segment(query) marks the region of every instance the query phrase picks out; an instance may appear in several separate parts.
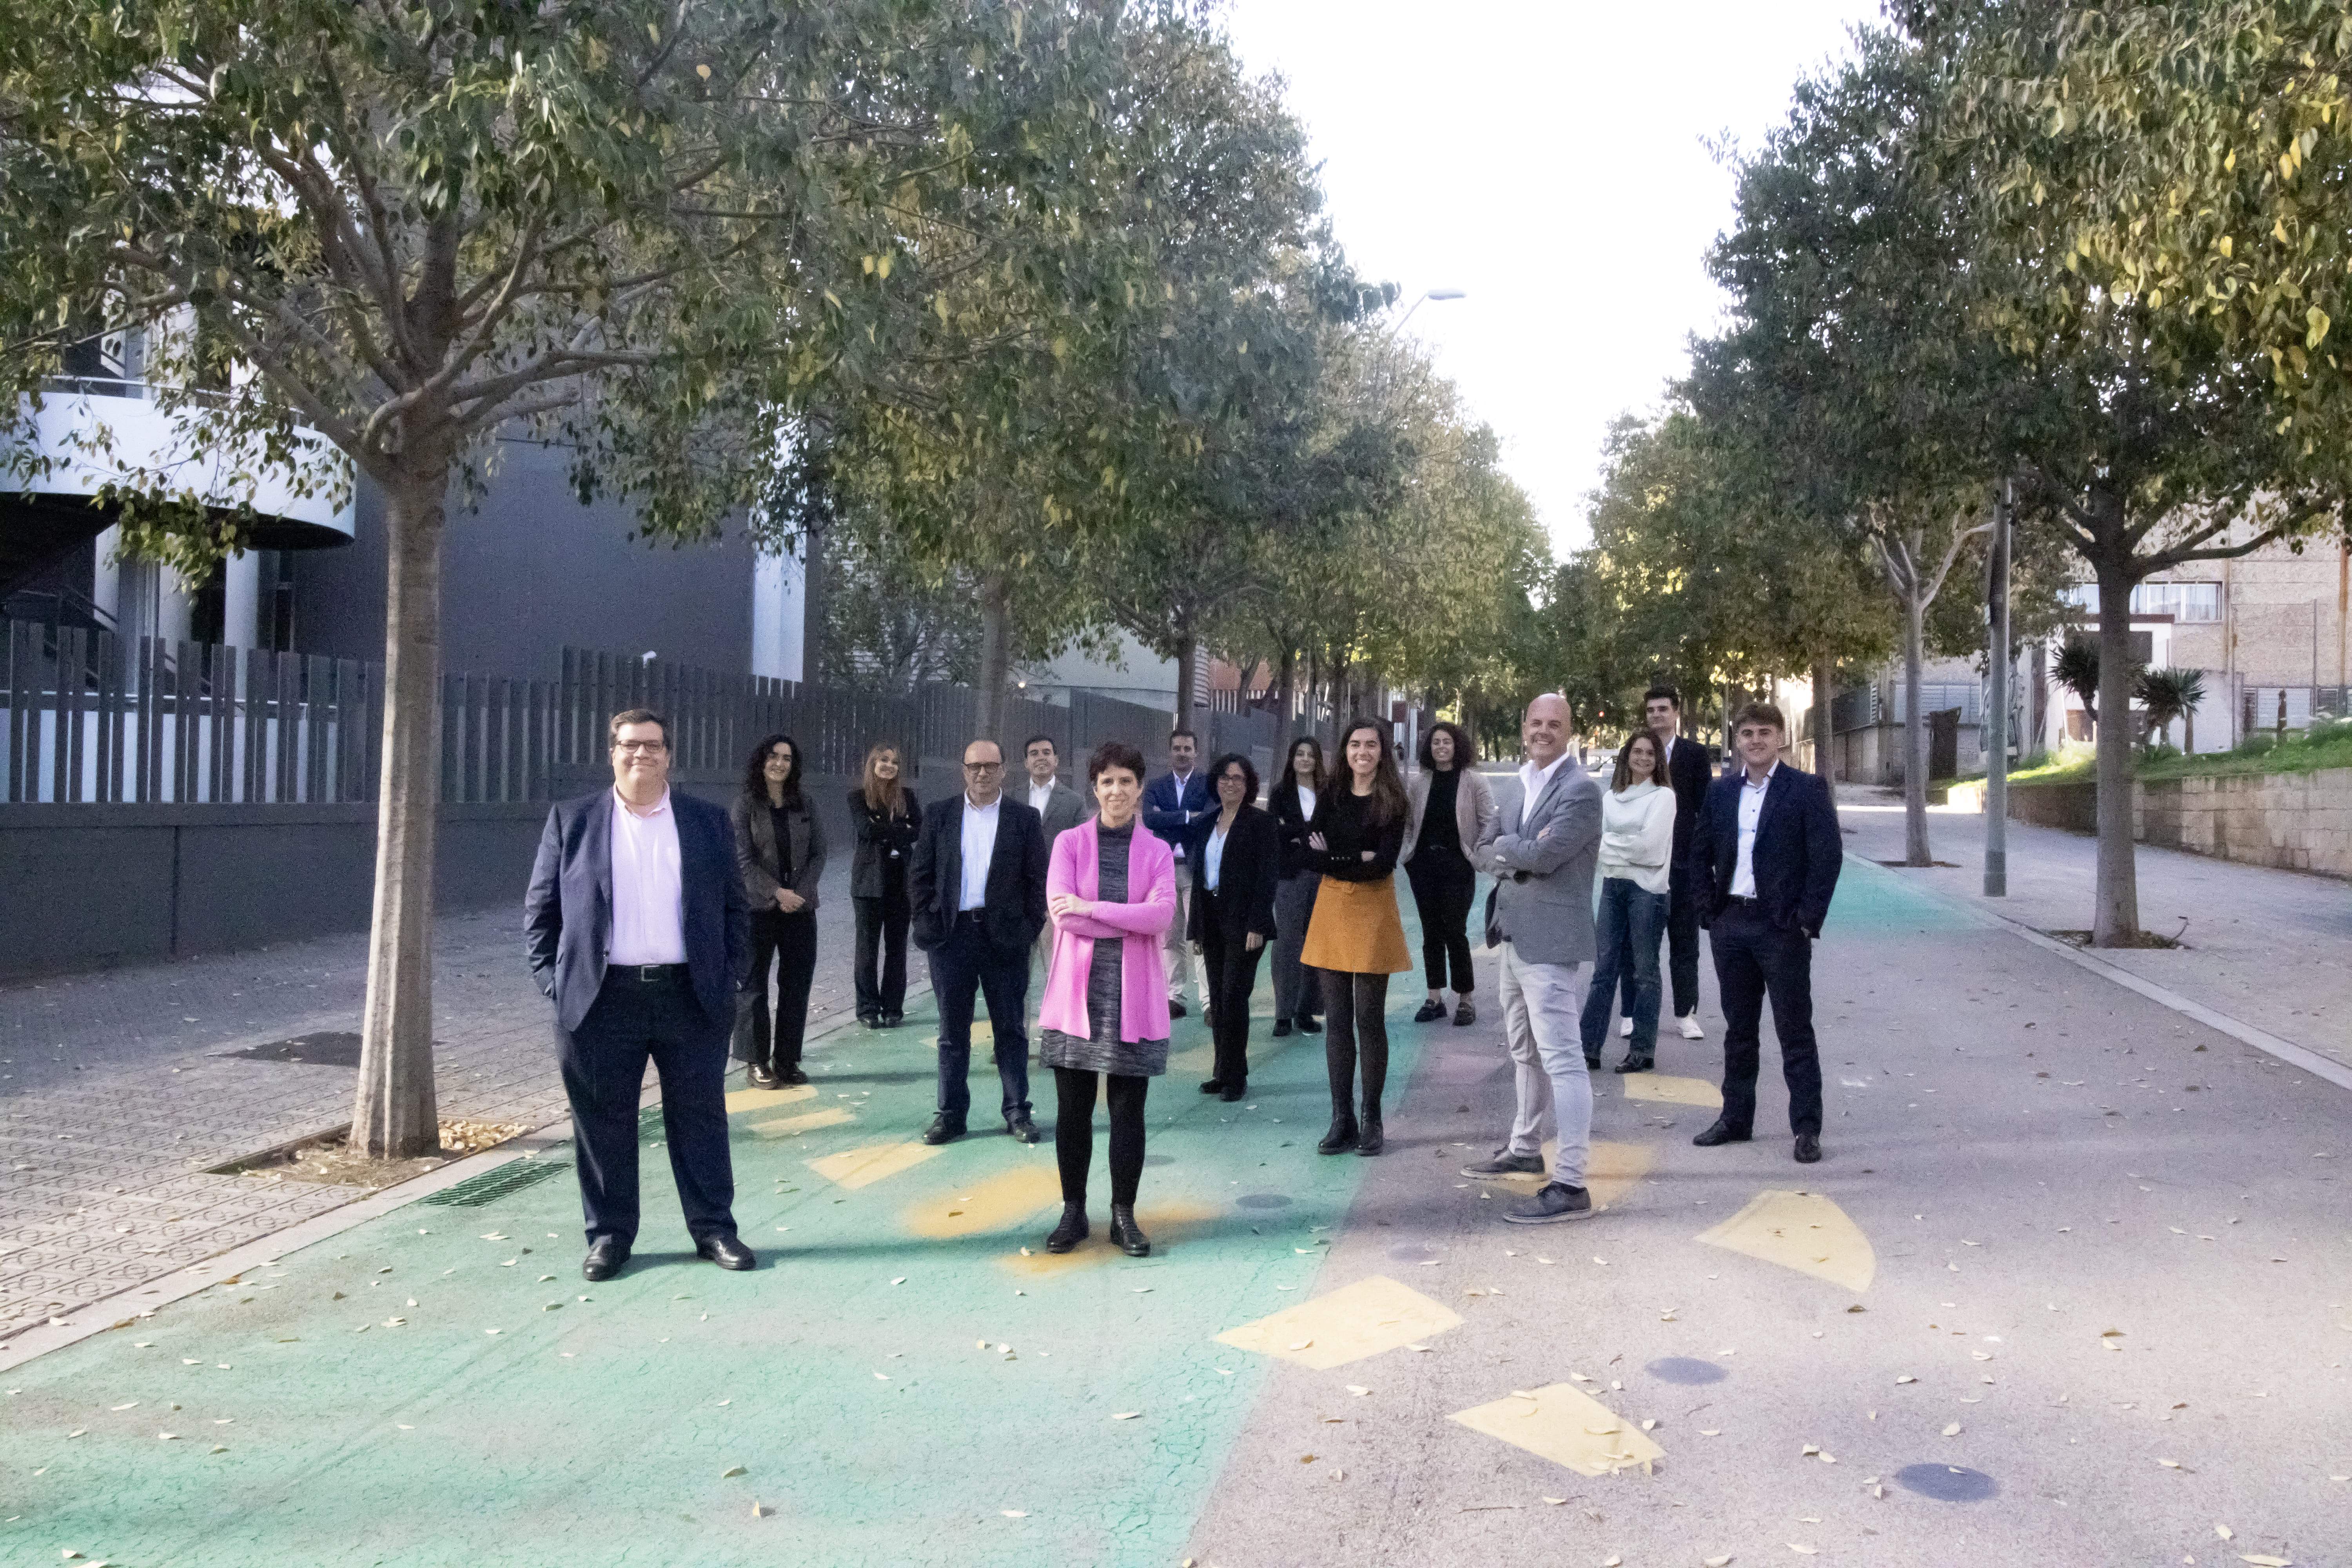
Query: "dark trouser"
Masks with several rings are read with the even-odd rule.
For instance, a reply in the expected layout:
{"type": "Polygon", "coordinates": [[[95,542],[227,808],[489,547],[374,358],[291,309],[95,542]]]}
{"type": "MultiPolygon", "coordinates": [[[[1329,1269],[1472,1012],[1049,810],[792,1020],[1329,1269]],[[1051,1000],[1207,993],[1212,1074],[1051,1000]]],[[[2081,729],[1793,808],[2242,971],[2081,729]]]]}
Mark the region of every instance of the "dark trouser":
{"type": "Polygon", "coordinates": [[[738,1060],[782,1071],[797,1068],[801,1060],[810,991],[818,952],[815,911],[805,908],[789,914],[780,910],[761,911],[751,919],[751,966],[744,986],[748,1005],[739,1011],[732,1053],[738,1060]],[[772,1024],[768,980],[772,959],[776,970],[776,993],[772,1024]]]}
{"type": "Polygon", "coordinates": [[[1449,961],[1452,973],[1451,989],[1466,996],[1473,989],[1472,952],[1466,928],[1475,886],[1475,871],[1459,854],[1417,852],[1405,868],[1421,924],[1428,989],[1433,992],[1446,989],[1449,961]]]}
{"type": "Polygon", "coordinates": [[[1822,1077],[1812,1021],[1811,985],[1811,941],[1801,930],[1775,928],[1755,904],[1727,903],[1710,926],[1710,942],[1726,1022],[1722,1121],[1736,1132],[1752,1132],[1760,1059],[1759,1025],[1763,1004],[1769,993],[1790,1098],[1791,1132],[1820,1134],[1822,1123],[1822,1077]]]}
{"type": "Polygon", "coordinates": [[[886,875],[884,895],[855,898],[856,937],[854,978],[856,1016],[863,1018],[903,1014],[907,978],[907,953],[909,911],[901,878],[895,887],[886,875]]]}
{"type": "Polygon", "coordinates": [[[1654,1056],[1660,1003],[1658,949],[1669,906],[1669,894],[1649,892],[1629,879],[1612,877],[1602,879],[1596,917],[1596,962],[1579,1023],[1582,1049],[1589,1060],[1601,1055],[1621,983],[1632,994],[1624,1014],[1633,1022],[1628,1057],[1646,1062],[1654,1056]]]}
{"type": "Polygon", "coordinates": [[[928,953],[932,989],[941,1022],[939,1038],[939,1110],[959,1127],[965,1125],[970,1110],[971,1031],[976,994],[984,994],[993,1037],[993,1053],[1002,1088],[1002,1115],[1007,1120],[1030,1113],[1026,1033],[1024,1020],[1031,954],[1027,944],[1013,952],[998,951],[989,941],[977,910],[959,915],[943,941],[928,953]]]}
{"type": "Polygon", "coordinates": [[[1277,935],[1274,942],[1273,978],[1277,1018],[1314,1017],[1319,1005],[1319,980],[1299,961],[1322,876],[1310,870],[1284,878],[1277,882],[1275,902],[1277,935]]]}
{"type": "MultiPolygon", "coordinates": [[[[1699,929],[1696,908],[1686,867],[1678,860],[1671,868],[1664,926],[1668,948],[1667,973],[1675,1017],[1684,1017],[1696,1011],[1699,993],[1699,929]]],[[[1632,1017],[1635,1015],[1634,978],[1630,970],[1620,978],[1623,1016],[1632,1017]]]]}
{"type": "Polygon", "coordinates": [[[737,1233],[730,1207],[734,1192],[724,1097],[729,1025],[709,1017],[693,994],[681,965],[670,976],[647,983],[627,969],[608,975],[588,1014],[575,1031],[556,1030],[560,1069],[574,1122],[576,1160],[588,1240],[608,1237],[633,1245],[639,1225],[638,1134],[640,1086],[649,1057],[658,1072],[664,1128],[672,1171],[689,1234],[698,1241],[737,1233]]]}
{"type": "Polygon", "coordinates": [[[1369,1114],[1379,1115],[1390,1052],[1384,1014],[1388,974],[1360,974],[1320,970],[1328,1015],[1326,1040],[1327,1068],[1334,1116],[1353,1117],[1359,1068],[1360,1063],[1362,1109],[1369,1114]]]}
{"type": "Polygon", "coordinates": [[[1149,1078],[1103,1073],[1056,1066],[1054,1069],[1056,1091],[1055,1148],[1064,1202],[1082,1205],[1086,1202],[1093,1144],[1092,1128],[1098,1078],[1107,1080],[1109,1129],[1108,1155],[1114,1205],[1132,1206],[1136,1200],[1145,1152],[1145,1106],[1149,1078]]]}
{"type": "Polygon", "coordinates": [[[1264,947],[1252,951],[1246,946],[1247,932],[1241,915],[1224,910],[1213,894],[1196,895],[1208,900],[1204,919],[1205,938],[1202,943],[1214,1026],[1213,1080],[1235,1088],[1246,1083],[1248,1070],[1246,1051],[1252,996],[1264,947]]]}

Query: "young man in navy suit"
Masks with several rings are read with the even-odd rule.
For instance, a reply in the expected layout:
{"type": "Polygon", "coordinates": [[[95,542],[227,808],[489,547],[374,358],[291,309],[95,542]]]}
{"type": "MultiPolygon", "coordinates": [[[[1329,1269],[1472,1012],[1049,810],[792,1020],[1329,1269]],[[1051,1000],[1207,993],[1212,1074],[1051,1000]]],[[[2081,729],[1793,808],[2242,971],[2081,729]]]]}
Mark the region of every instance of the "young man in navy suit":
{"type": "Polygon", "coordinates": [[[1752,1135],[1760,1059],[1759,1023],[1763,1003],[1769,996],[1790,1100],[1795,1160],[1809,1163],[1821,1160],[1822,1078],[1812,1019],[1811,950],[1823,925],[1842,864],[1842,844],[1832,795],[1823,780],[1779,761],[1787,728],[1780,710],[1766,702],[1749,702],[1734,716],[1734,747],[1740,767],[1710,785],[1690,846],[1690,880],[1702,922],[1708,931],[1726,1025],[1723,1110],[1716,1122],[1693,1140],[1699,1147],[1747,1141],[1752,1135]]]}
{"type": "Polygon", "coordinates": [[[1176,910],[1163,942],[1171,1018],[1185,1017],[1183,975],[1189,960],[1205,1014],[1209,996],[1204,960],[1191,954],[1183,932],[1188,929],[1194,882],[1186,846],[1193,824],[1220,810],[1205,773],[1197,766],[1197,738],[1186,728],[1173,730],[1169,743],[1171,772],[1150,781],[1142,802],[1145,826],[1170,845],[1175,858],[1176,910]]]}

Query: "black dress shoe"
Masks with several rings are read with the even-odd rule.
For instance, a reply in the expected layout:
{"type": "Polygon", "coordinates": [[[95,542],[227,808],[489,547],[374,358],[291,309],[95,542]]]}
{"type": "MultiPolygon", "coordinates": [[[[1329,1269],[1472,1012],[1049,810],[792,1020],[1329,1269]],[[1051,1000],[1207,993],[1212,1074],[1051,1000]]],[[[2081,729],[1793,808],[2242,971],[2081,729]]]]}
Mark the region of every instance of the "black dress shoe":
{"type": "Polygon", "coordinates": [[[1819,1163],[1822,1157],[1822,1153],[1818,1135],[1811,1133],[1796,1134],[1793,1152],[1795,1162],[1802,1163],[1819,1163]]]}
{"type": "Polygon", "coordinates": [[[1274,1023],[1271,1031],[1272,1037],[1279,1038],[1290,1036],[1294,1030],[1291,1020],[1287,1018],[1276,1018],[1274,1023]]]}
{"type": "Polygon", "coordinates": [[[1295,1020],[1298,1032],[1305,1035],[1319,1034],[1323,1032],[1321,1021],[1312,1015],[1301,1015],[1295,1020]]]}
{"type": "Polygon", "coordinates": [[[1357,1142],[1360,1130],[1352,1114],[1344,1112],[1335,1116],[1327,1133],[1318,1143],[1318,1152],[1324,1154],[1337,1154],[1354,1148],[1357,1142]]]}
{"type": "Polygon", "coordinates": [[[1445,1018],[1446,1010],[1441,1001],[1431,999],[1424,1001],[1414,1016],[1413,1020],[1416,1024],[1426,1024],[1445,1018]]]}
{"type": "Polygon", "coordinates": [[[902,1012],[888,1012],[882,1015],[880,1027],[887,1029],[895,1029],[902,1026],[904,1020],[902,1012]]]}
{"type": "Polygon", "coordinates": [[[1007,1130],[1010,1136],[1025,1144],[1034,1144],[1040,1142],[1041,1135],[1031,1116],[1024,1112],[1017,1114],[1007,1121],[1007,1130]]]}
{"type": "Polygon", "coordinates": [[[966,1129],[961,1123],[951,1121],[945,1112],[936,1114],[920,1136],[922,1143],[932,1145],[942,1144],[965,1135],[966,1129]]]}
{"type": "Polygon", "coordinates": [[[1225,1102],[1236,1102],[1244,1099],[1246,1094],[1246,1083],[1236,1082],[1222,1086],[1221,1098],[1225,1102]]]}
{"type": "Polygon", "coordinates": [[[1187,1005],[1181,1000],[1171,1000],[1169,1010],[1171,1019],[1180,1019],[1188,1016],[1187,1005]]]}
{"type": "Polygon", "coordinates": [[[1613,1069],[1616,1073],[1622,1074],[1654,1070],[1654,1061],[1653,1056],[1630,1053],[1613,1069]]]}
{"type": "Polygon", "coordinates": [[[869,1029],[876,1029],[881,1027],[879,1013],[862,1012],[856,1015],[857,1023],[869,1029]]]}
{"type": "Polygon", "coordinates": [[[598,1237],[591,1246],[582,1266],[583,1277],[591,1281],[602,1281],[612,1278],[619,1273],[628,1261],[630,1255],[630,1247],[615,1237],[598,1237]]]}
{"type": "Polygon", "coordinates": [[[1454,1027],[1468,1026],[1475,1023],[1477,1015],[1475,1007],[1471,1002],[1465,997],[1459,1004],[1454,1014],[1453,1022],[1454,1027]]]}
{"type": "Polygon", "coordinates": [[[1062,1217],[1045,1241],[1046,1250],[1053,1254],[1066,1254],[1090,1235],[1090,1229],[1084,1203],[1065,1203],[1062,1217]]]}
{"type": "Polygon", "coordinates": [[[1719,1118],[1716,1122],[1692,1139],[1695,1146],[1710,1147],[1734,1142],[1749,1141],[1750,1135],[1748,1131],[1735,1129],[1719,1118]]]}
{"type": "Polygon", "coordinates": [[[780,1082],[777,1073],[766,1064],[755,1062],[749,1065],[747,1071],[747,1081],[751,1088],[764,1089],[777,1088],[780,1082]]]}
{"type": "Polygon", "coordinates": [[[1200,1091],[1204,1094],[1215,1095],[1222,1092],[1224,1087],[1222,1080],[1214,1079],[1202,1081],[1200,1087],[1200,1091]]]}
{"type": "Polygon", "coordinates": [[[752,1251],[734,1235],[719,1235],[702,1239],[697,1246],[697,1255],[731,1271],[746,1271],[756,1268],[756,1258],[752,1251]]]}
{"type": "Polygon", "coordinates": [[[1380,1155],[1384,1150],[1384,1130],[1379,1108],[1367,1108],[1361,1115],[1355,1152],[1360,1156],[1370,1157],[1380,1155]]]}
{"type": "Polygon", "coordinates": [[[1132,1205],[1113,1204],[1110,1212],[1109,1238],[1126,1255],[1132,1258],[1149,1257],[1152,1245],[1137,1224],[1132,1205]]]}
{"type": "Polygon", "coordinates": [[[780,1069],[777,1076],[784,1085],[793,1086],[805,1085],[810,1081],[804,1070],[796,1064],[789,1068],[780,1069]]]}

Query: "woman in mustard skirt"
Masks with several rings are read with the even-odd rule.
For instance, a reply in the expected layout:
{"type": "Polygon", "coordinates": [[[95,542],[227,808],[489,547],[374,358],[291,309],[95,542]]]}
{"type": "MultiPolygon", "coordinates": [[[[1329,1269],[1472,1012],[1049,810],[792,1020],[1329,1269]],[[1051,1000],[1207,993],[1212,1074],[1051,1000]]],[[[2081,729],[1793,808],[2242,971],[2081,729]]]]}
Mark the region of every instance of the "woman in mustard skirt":
{"type": "Polygon", "coordinates": [[[1321,795],[1307,841],[1323,873],[1300,962],[1321,974],[1328,1016],[1326,1051],[1334,1119],[1318,1151],[1377,1155],[1384,1146],[1381,1105],[1389,1052],[1384,1013],[1389,977],[1414,966],[1402,929],[1393,876],[1410,816],[1408,796],[1391,755],[1384,723],[1359,719],[1344,731],[1339,750],[1346,770],[1337,784],[1321,795]],[[1360,1113],[1356,1103],[1360,1066],[1361,1083],[1360,1113]]]}

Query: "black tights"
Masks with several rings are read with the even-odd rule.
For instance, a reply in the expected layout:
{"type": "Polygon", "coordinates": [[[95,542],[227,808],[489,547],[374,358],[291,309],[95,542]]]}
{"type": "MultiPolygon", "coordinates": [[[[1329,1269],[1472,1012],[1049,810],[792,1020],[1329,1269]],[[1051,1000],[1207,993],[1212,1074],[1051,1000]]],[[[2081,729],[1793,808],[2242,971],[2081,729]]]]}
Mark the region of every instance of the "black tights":
{"type": "Polygon", "coordinates": [[[1054,1070],[1057,1094],[1055,1144],[1064,1202],[1085,1204],[1093,1150],[1093,1120],[1098,1077],[1108,1080],[1108,1159],[1113,1205],[1132,1206],[1136,1200],[1144,1157],[1145,1132],[1144,1110],[1149,1078],[1103,1073],[1056,1066],[1054,1070]]]}
{"type": "Polygon", "coordinates": [[[1328,1015],[1326,1039],[1327,1064],[1334,1116],[1352,1118],[1355,1114],[1356,1079],[1360,1060],[1362,1108],[1367,1115],[1379,1116],[1388,1063],[1389,1044],[1385,1025],[1385,1001],[1390,977],[1384,973],[1353,973],[1328,970],[1320,972],[1328,1015]]]}

